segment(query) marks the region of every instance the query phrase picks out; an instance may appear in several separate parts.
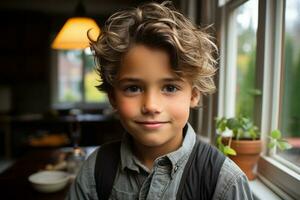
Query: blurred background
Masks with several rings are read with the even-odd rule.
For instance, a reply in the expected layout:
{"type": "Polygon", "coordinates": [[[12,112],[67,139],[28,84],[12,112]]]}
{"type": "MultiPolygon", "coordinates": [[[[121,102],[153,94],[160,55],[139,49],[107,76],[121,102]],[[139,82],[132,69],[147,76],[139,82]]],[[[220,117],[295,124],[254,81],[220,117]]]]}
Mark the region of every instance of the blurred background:
{"type": "MultiPolygon", "coordinates": [[[[130,7],[134,7],[146,1],[140,0],[28,0],[1,0],[0,5],[0,174],[19,160],[26,163],[22,158],[30,153],[77,147],[95,147],[109,141],[121,138],[124,131],[109,105],[106,95],[98,91],[95,87],[99,83],[99,78],[94,70],[94,62],[91,52],[85,43],[73,46],[54,44],[67,21],[73,17],[83,16],[93,20],[100,31],[106,19],[114,12],[130,7]]],[[[217,116],[231,117],[236,116],[245,116],[254,122],[260,129],[263,142],[262,155],[270,156],[297,174],[287,175],[287,169],[280,175],[276,163],[266,167],[263,163],[261,172],[279,187],[296,197],[300,171],[300,55],[300,1],[296,0],[269,1],[249,0],[172,0],[174,6],[188,17],[196,24],[203,27],[210,25],[210,32],[219,48],[218,56],[219,60],[216,78],[217,92],[213,95],[202,98],[200,109],[192,111],[190,122],[200,137],[214,144],[216,139],[215,120],[217,116]],[[281,129],[284,138],[293,146],[290,150],[277,152],[272,156],[267,147],[270,131],[276,128],[281,129]],[[294,190],[284,186],[287,182],[294,186],[294,190]]],[[[42,154],[33,159],[44,161],[36,168],[22,168],[16,171],[26,171],[23,175],[24,181],[20,188],[26,185],[27,176],[38,169],[44,168],[47,163],[56,163],[52,160],[42,160],[42,154]]],[[[9,170],[1,180],[4,186],[11,174],[9,170]]],[[[30,200],[32,194],[24,190],[30,200]]],[[[17,179],[12,179],[11,185],[14,185],[17,179]]],[[[35,199],[44,199],[43,195],[35,199]]]]}
{"type": "MultiPolygon", "coordinates": [[[[55,47],[54,40],[69,18],[83,16],[94,21],[100,30],[106,20],[112,13],[125,8],[136,6],[145,1],[137,0],[112,0],[108,1],[100,0],[47,0],[43,1],[33,0],[0,1],[0,20],[1,24],[0,39],[0,166],[4,166],[10,160],[18,159],[30,151],[46,148],[52,148],[79,145],[84,146],[98,145],[111,140],[120,138],[123,131],[107,100],[106,95],[98,91],[95,87],[100,81],[94,69],[94,60],[87,44],[83,47],[55,47]],[[79,135],[74,133],[78,131],[79,135]]],[[[190,5],[185,1],[172,1],[178,9],[187,10],[190,5]]],[[[199,1],[194,1],[193,5],[201,6],[199,1]]]]}

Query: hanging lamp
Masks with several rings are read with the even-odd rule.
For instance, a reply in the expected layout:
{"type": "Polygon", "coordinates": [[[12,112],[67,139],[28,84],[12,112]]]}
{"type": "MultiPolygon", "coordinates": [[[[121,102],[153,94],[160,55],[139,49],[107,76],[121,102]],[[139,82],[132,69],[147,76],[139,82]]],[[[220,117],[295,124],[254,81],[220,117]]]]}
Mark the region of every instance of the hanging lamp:
{"type": "Polygon", "coordinates": [[[84,49],[88,47],[89,45],[89,40],[87,36],[87,32],[89,31],[89,36],[95,41],[100,33],[100,29],[96,22],[91,18],[85,16],[85,11],[83,3],[80,0],[76,8],[75,15],[75,16],[68,19],[62,28],[56,36],[51,46],[54,49],[84,49]]]}

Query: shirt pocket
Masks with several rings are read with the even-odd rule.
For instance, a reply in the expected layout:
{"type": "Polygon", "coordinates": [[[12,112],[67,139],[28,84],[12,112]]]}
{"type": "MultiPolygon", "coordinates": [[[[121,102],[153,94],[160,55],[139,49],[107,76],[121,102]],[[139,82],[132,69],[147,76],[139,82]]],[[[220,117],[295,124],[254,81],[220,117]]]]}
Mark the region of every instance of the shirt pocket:
{"type": "Polygon", "coordinates": [[[137,200],[138,198],[138,192],[134,192],[122,191],[121,189],[113,187],[109,200],[137,200]]]}

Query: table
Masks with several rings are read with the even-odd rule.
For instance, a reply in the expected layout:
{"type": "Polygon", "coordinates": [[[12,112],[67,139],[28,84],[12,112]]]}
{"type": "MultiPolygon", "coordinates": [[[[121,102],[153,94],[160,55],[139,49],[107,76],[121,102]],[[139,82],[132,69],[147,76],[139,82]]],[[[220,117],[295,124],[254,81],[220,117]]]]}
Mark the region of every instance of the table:
{"type": "MultiPolygon", "coordinates": [[[[50,163],[55,163],[60,154],[69,150],[65,148],[60,148],[56,149],[36,150],[29,153],[25,156],[15,162],[15,164],[0,175],[0,199],[15,200],[62,200],[66,197],[70,184],[64,189],[60,191],[53,193],[46,194],[35,191],[31,186],[28,180],[29,176],[37,171],[45,169],[45,166],[50,163]]],[[[84,147],[84,150],[89,154],[97,147],[84,147]]],[[[71,150],[71,148],[68,149],[71,150]]]]}

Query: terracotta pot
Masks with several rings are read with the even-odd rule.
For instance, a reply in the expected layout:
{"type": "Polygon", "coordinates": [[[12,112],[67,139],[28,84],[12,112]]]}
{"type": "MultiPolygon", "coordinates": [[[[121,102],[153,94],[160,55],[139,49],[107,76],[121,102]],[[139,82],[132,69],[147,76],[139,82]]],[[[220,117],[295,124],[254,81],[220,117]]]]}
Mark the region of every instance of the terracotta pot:
{"type": "Polygon", "coordinates": [[[256,178],[256,174],[254,171],[256,167],[256,165],[259,159],[260,153],[262,149],[262,144],[261,140],[232,140],[231,144],[231,148],[232,148],[237,152],[237,156],[230,156],[230,157],[244,172],[250,181],[256,178]]]}

